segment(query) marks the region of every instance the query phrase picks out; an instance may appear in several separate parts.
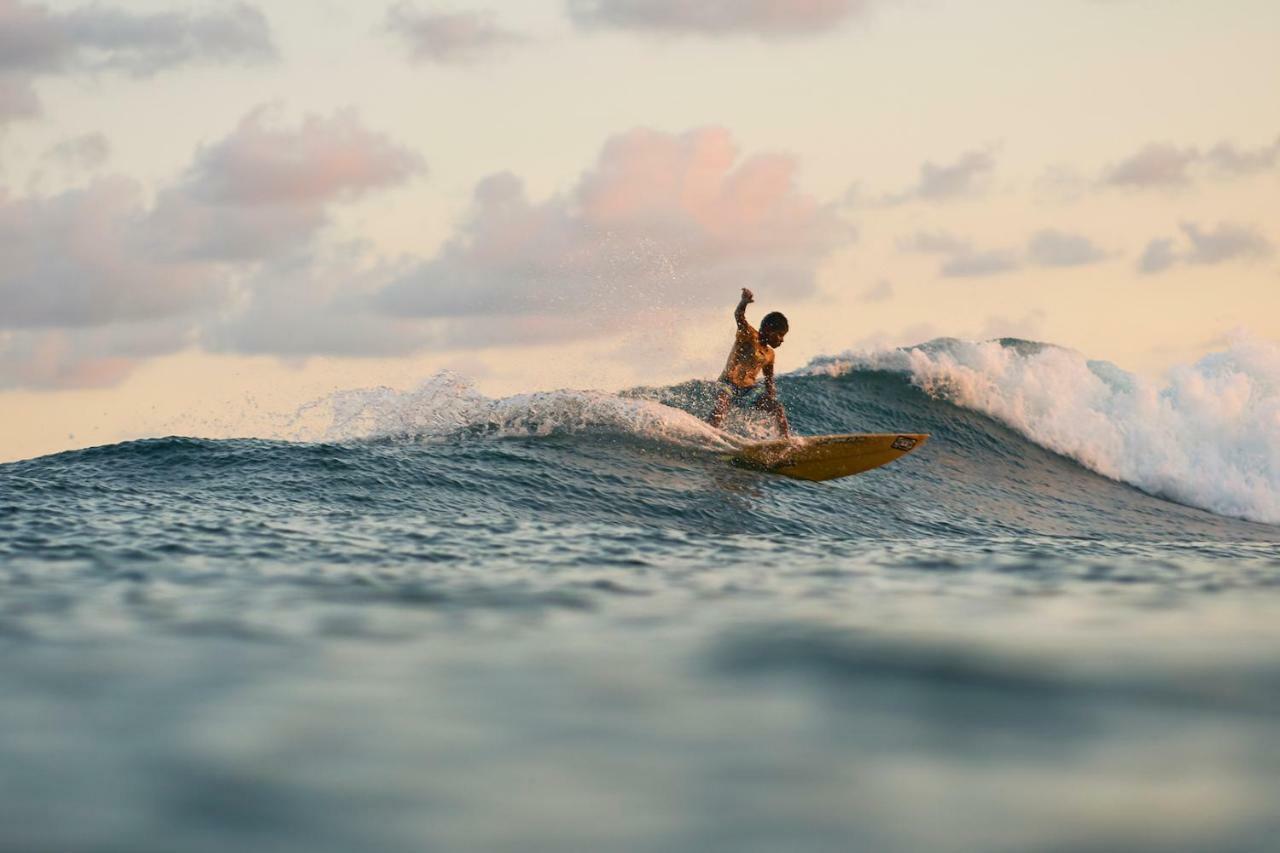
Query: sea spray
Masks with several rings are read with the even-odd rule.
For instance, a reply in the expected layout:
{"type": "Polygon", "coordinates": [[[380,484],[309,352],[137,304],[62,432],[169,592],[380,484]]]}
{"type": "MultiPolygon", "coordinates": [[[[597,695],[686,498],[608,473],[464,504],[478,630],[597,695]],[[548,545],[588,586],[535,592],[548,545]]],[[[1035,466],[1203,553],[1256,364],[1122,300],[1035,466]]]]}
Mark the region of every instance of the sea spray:
{"type": "Polygon", "coordinates": [[[1223,514],[1269,523],[1280,523],[1280,348],[1265,342],[1241,340],[1192,364],[1174,368],[1163,385],[1148,381],[1106,362],[1090,360],[1071,349],[1017,340],[973,342],[941,338],[924,345],[817,358],[798,374],[840,376],[864,370],[902,372],[929,395],[985,414],[1013,428],[1037,444],[1071,458],[1102,475],[1134,485],[1150,493],[1223,514]]]}
{"type": "Polygon", "coordinates": [[[520,394],[502,398],[490,398],[477,391],[469,379],[444,370],[411,389],[400,391],[386,387],[340,391],[307,404],[296,413],[293,438],[334,442],[409,437],[420,440],[442,440],[463,435],[505,438],[585,433],[612,433],[676,445],[712,449],[732,448],[732,439],[692,414],[651,399],[589,390],[561,390],[520,394]]]}

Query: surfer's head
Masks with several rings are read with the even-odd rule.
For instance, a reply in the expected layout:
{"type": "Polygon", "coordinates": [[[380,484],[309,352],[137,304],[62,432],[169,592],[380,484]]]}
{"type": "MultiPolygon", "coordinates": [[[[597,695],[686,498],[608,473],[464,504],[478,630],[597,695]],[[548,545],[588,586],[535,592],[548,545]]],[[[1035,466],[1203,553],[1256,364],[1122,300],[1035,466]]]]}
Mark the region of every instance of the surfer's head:
{"type": "Polygon", "coordinates": [[[770,312],[761,321],[759,329],[762,342],[771,347],[777,348],[782,342],[789,329],[789,325],[785,316],[779,312],[770,312]]]}

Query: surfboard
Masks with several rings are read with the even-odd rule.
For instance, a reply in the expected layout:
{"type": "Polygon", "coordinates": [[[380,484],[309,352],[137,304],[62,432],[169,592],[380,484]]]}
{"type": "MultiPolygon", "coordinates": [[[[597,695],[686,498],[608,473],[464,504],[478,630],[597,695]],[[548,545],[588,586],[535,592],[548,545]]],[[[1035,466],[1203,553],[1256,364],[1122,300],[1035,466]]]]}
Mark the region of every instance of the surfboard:
{"type": "Polygon", "coordinates": [[[824,481],[861,473],[889,463],[919,448],[928,440],[929,434],[851,434],[808,436],[749,443],[743,445],[727,457],[734,465],[811,481],[824,481]]]}

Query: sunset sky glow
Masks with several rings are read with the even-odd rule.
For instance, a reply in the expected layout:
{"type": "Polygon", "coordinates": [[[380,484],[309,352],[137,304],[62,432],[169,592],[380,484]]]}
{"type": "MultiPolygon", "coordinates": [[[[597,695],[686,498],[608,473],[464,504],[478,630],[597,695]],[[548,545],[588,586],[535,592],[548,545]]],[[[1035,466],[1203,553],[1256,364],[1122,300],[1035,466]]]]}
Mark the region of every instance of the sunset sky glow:
{"type": "Polygon", "coordinates": [[[1280,340],[1280,11],[1274,0],[981,0],[750,0],[691,4],[674,0],[534,0],[349,4],[326,0],[48,2],[0,1],[0,461],[153,434],[276,435],[298,405],[335,390],[368,386],[408,387],[449,368],[492,395],[559,387],[611,389],[713,377],[724,361],[739,286],[756,290],[755,312],[784,309],[793,329],[777,360],[783,373],[821,354],[950,337],[1048,340],[1150,375],[1197,358],[1235,335],[1280,340]]]}

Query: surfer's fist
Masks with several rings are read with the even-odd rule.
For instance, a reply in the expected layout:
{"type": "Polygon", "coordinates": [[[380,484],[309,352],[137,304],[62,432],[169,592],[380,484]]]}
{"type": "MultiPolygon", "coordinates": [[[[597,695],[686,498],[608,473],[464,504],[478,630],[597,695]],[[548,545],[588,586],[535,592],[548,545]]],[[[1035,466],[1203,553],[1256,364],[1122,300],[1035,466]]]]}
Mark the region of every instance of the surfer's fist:
{"type": "Polygon", "coordinates": [[[741,299],[742,303],[752,303],[754,300],[754,296],[751,290],[744,287],[741,293],[741,299]]]}

